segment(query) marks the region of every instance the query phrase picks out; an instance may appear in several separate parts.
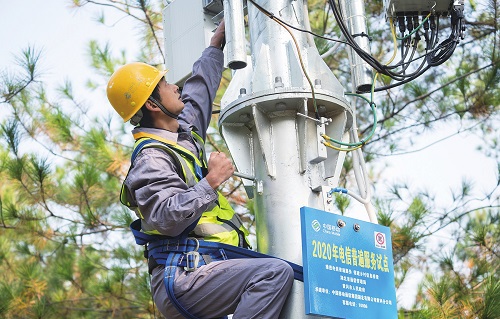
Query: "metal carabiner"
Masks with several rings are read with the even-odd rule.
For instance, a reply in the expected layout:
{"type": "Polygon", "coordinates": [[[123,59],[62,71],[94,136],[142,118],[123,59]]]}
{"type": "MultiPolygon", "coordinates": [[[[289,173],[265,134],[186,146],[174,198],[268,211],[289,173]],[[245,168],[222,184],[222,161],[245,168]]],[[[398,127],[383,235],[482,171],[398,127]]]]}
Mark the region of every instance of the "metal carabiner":
{"type": "Polygon", "coordinates": [[[186,265],[184,268],[185,271],[191,272],[196,270],[199,264],[200,254],[196,251],[192,251],[185,253],[186,255],[186,265]],[[193,264],[193,266],[190,265],[193,264]]]}
{"type": "Polygon", "coordinates": [[[185,253],[186,257],[186,265],[183,270],[190,272],[194,271],[198,268],[200,257],[200,255],[198,251],[199,247],[199,243],[198,239],[193,237],[189,237],[188,240],[192,239],[193,240],[195,241],[196,245],[195,250],[191,251],[185,253]],[[192,264],[193,266],[190,265],[192,264]]]}

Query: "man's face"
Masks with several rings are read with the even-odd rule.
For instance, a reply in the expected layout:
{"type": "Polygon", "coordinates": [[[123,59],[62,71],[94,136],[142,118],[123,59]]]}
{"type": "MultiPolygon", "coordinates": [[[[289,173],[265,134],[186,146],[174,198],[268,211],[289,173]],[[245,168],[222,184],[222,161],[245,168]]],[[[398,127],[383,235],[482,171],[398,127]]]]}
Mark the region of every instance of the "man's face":
{"type": "Polygon", "coordinates": [[[162,105],[166,107],[168,111],[169,111],[177,115],[179,115],[184,108],[184,104],[181,99],[181,96],[178,85],[168,83],[164,78],[159,82],[158,87],[162,105]]]}

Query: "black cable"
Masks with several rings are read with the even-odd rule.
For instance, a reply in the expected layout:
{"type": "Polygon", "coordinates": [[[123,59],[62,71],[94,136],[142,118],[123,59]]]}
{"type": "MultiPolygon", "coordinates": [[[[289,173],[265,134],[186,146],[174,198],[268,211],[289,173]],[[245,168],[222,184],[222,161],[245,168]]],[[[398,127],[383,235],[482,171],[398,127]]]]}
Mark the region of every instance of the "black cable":
{"type": "MultiPolygon", "coordinates": [[[[410,56],[409,55],[409,60],[412,60],[417,50],[418,45],[419,41],[418,39],[414,39],[410,56]]],[[[402,72],[405,72],[408,68],[410,65],[410,63],[403,63],[404,66],[402,66],[402,72]]],[[[418,32],[417,33],[418,35],[418,32]]]]}
{"type": "MultiPolygon", "coordinates": [[[[405,48],[405,42],[410,40],[406,39],[403,39],[401,42],[401,48],[400,50],[401,54],[401,58],[400,62],[404,62],[406,60],[406,56],[409,50],[409,46],[406,46],[406,51],[405,48]]],[[[404,74],[406,67],[402,67],[402,71],[400,71],[404,74]]]]}
{"type": "Polygon", "coordinates": [[[401,63],[401,62],[398,64],[387,66],[389,70],[390,69],[395,69],[400,67],[404,67],[407,68],[407,65],[412,63],[413,62],[417,61],[421,59],[425,59],[427,55],[427,53],[425,54],[412,59],[409,59],[408,61],[401,63]]]}
{"type": "Polygon", "coordinates": [[[374,91],[377,92],[386,90],[405,84],[417,78],[431,68],[431,66],[427,65],[424,69],[417,73],[415,76],[411,77],[399,82],[397,82],[393,84],[381,87],[375,88],[374,91]]]}
{"type": "MultiPolygon", "coordinates": [[[[463,33],[459,33],[463,30],[462,24],[463,20],[463,5],[455,5],[452,11],[452,32],[449,38],[438,45],[439,19],[431,15],[430,20],[431,38],[429,42],[428,38],[428,24],[424,22],[425,36],[427,45],[426,50],[425,58],[417,70],[409,74],[403,72],[409,67],[409,63],[405,63],[403,58],[400,62],[404,71],[396,72],[390,70],[395,67],[382,65],[367,53],[362,50],[356,45],[351,45],[361,58],[380,73],[388,76],[393,79],[402,82],[383,87],[385,88],[394,87],[409,82],[422,74],[430,67],[424,67],[426,63],[429,66],[436,66],[443,63],[450,58],[454,51],[459,40],[463,33]],[[430,49],[428,44],[431,44],[430,49]]],[[[329,0],[330,5],[341,30],[347,41],[352,44],[355,44],[344,23],[343,17],[335,0],[329,0]]],[[[401,30],[408,28],[409,33],[413,30],[415,22],[418,18],[413,17],[413,21],[407,16],[408,26],[400,25],[401,30]]],[[[414,39],[417,40],[419,36],[418,32],[414,39]]],[[[400,23],[404,23],[404,19],[400,18],[400,23]]]]}
{"type": "MultiPolygon", "coordinates": [[[[394,65],[400,65],[398,66],[402,69],[398,72],[393,73],[395,74],[402,75],[404,76],[406,71],[409,66],[409,64],[404,62],[408,56],[411,47],[415,48],[415,47],[411,45],[412,41],[411,36],[410,38],[404,39],[402,40],[401,45],[401,50],[400,48],[401,54],[401,60],[394,65]]],[[[388,66],[384,66],[389,70],[394,68],[393,67],[389,68],[388,66]]],[[[414,49],[413,48],[411,56],[413,56],[414,49]]]]}
{"type": "Polygon", "coordinates": [[[347,28],[343,22],[343,19],[341,11],[338,7],[334,0],[329,0],[330,5],[332,8],[333,13],[337,21],[339,27],[347,42],[351,44],[351,46],[360,57],[379,73],[389,75],[385,70],[383,65],[373,57],[360,48],[358,44],[355,42],[347,28]]]}
{"type": "Polygon", "coordinates": [[[397,72],[392,72],[395,74],[403,74],[405,78],[407,77],[411,77],[418,73],[425,65],[426,62],[424,58],[421,63],[416,70],[415,70],[411,73],[405,74],[406,70],[407,70],[411,63],[411,61],[416,61],[418,58],[414,60],[413,57],[416,51],[418,45],[419,44],[415,42],[412,46],[413,48],[410,57],[409,61],[401,64],[399,67],[402,67],[401,71],[397,72]]]}

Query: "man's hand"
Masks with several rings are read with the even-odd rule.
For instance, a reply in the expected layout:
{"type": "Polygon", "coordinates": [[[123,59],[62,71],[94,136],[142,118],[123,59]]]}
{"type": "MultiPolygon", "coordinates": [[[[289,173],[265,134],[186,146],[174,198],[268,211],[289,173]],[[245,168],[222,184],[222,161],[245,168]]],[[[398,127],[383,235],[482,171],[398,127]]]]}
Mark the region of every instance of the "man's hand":
{"type": "Polygon", "coordinates": [[[210,156],[208,163],[208,173],[206,177],[205,177],[207,181],[213,189],[217,189],[220,185],[231,177],[234,173],[235,169],[230,159],[227,158],[226,154],[217,152],[213,152],[210,156]]]}
{"type": "Polygon", "coordinates": [[[211,39],[210,44],[210,46],[212,46],[223,49],[222,48],[222,44],[224,43],[225,39],[225,25],[224,20],[221,20],[220,24],[219,25],[211,39]]]}

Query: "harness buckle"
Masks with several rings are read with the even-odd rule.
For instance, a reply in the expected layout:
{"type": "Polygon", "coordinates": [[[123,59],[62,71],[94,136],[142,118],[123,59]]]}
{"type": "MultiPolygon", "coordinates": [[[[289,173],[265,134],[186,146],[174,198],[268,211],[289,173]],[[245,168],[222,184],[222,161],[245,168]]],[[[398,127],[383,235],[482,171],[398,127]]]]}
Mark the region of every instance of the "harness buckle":
{"type": "Polygon", "coordinates": [[[194,271],[198,268],[200,257],[200,256],[199,252],[195,251],[190,251],[186,253],[185,252],[186,258],[186,265],[184,268],[184,270],[190,272],[194,271]]]}
{"type": "Polygon", "coordinates": [[[166,245],[163,246],[163,250],[161,251],[167,252],[172,250],[173,251],[178,251],[181,243],[180,242],[179,240],[166,240],[166,245]]]}
{"type": "Polygon", "coordinates": [[[195,271],[198,267],[200,259],[200,255],[198,251],[199,247],[199,242],[197,238],[192,237],[188,237],[187,240],[192,240],[194,241],[196,245],[194,249],[194,250],[185,253],[186,257],[186,267],[184,267],[184,270],[190,272],[195,271]]]}

